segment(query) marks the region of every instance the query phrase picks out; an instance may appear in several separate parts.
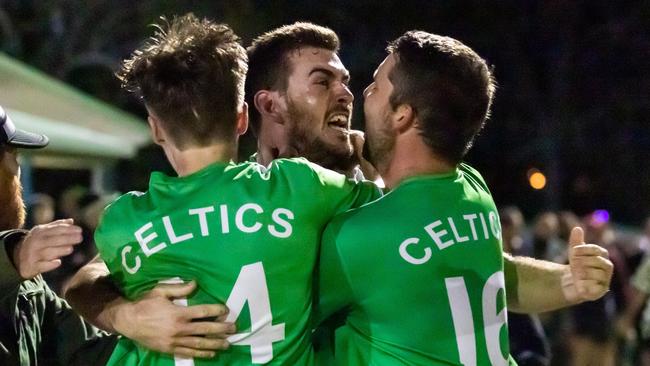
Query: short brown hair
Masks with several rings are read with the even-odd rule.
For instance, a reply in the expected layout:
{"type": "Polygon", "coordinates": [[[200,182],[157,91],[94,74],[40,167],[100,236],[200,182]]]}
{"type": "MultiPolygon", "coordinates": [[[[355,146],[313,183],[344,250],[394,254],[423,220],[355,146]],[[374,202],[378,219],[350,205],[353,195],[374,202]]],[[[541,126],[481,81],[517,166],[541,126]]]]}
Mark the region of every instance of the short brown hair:
{"type": "Polygon", "coordinates": [[[126,89],[138,93],[144,100],[145,104],[155,112],[180,149],[190,146],[205,146],[216,141],[230,141],[235,136],[236,122],[238,110],[243,104],[245,76],[247,71],[247,57],[238,37],[227,25],[214,23],[206,19],[201,20],[190,13],[179,17],[174,17],[170,23],[163,18],[163,25],[156,25],[157,30],[152,38],[143,46],[134,52],[131,58],[124,61],[117,75],[126,89]]]}
{"type": "Polygon", "coordinates": [[[390,100],[393,109],[402,104],[408,104],[413,108],[420,122],[420,133],[424,140],[434,153],[453,164],[460,162],[472,145],[474,138],[483,127],[489,115],[496,84],[486,61],[471,49],[458,40],[421,31],[409,31],[388,45],[387,51],[396,57],[396,64],[388,76],[394,87],[390,100]]]}
{"type": "Polygon", "coordinates": [[[259,131],[260,115],[254,107],[253,99],[258,90],[286,90],[288,78],[291,71],[287,56],[293,51],[305,47],[313,47],[326,49],[335,52],[339,51],[339,39],[334,31],[325,27],[305,22],[297,22],[290,25],[286,25],[267,32],[255,38],[247,50],[249,59],[249,72],[246,84],[246,99],[251,106],[250,110],[251,126],[255,134],[259,131]]]}

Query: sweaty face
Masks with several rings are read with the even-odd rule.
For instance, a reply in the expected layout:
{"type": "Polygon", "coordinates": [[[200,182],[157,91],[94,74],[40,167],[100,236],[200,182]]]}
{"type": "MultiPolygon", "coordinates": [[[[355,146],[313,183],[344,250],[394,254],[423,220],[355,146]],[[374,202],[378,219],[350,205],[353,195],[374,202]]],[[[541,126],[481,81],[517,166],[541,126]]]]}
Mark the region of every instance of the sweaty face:
{"type": "Polygon", "coordinates": [[[364,106],[366,142],[364,146],[364,157],[375,166],[380,174],[384,174],[391,160],[395,143],[396,133],[391,127],[390,119],[393,113],[389,100],[393,90],[393,86],[388,77],[389,73],[393,68],[395,64],[395,56],[391,54],[381,63],[375,72],[373,77],[373,81],[364,91],[364,106]]]}
{"type": "Polygon", "coordinates": [[[0,147],[0,208],[0,231],[4,230],[20,228],[24,224],[25,214],[24,204],[22,198],[22,190],[19,179],[19,169],[15,149],[11,149],[0,147]]]}
{"type": "Polygon", "coordinates": [[[339,170],[347,170],[356,163],[353,159],[353,150],[349,134],[351,119],[353,96],[349,89],[349,75],[336,53],[325,49],[310,47],[306,47],[293,51],[289,56],[290,74],[288,78],[287,89],[283,96],[285,106],[283,119],[285,120],[288,149],[293,156],[302,156],[324,167],[339,170]]]}

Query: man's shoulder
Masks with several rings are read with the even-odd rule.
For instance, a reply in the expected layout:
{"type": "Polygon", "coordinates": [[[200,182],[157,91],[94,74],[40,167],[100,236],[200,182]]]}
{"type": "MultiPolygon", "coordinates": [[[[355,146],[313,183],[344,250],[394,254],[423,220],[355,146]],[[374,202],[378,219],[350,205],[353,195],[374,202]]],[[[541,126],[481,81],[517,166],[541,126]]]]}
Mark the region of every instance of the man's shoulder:
{"type": "Polygon", "coordinates": [[[133,205],[141,198],[146,195],[146,192],[136,191],[131,191],[121,195],[115,199],[106,206],[104,210],[106,216],[109,212],[117,212],[133,205]]]}
{"type": "Polygon", "coordinates": [[[460,163],[458,168],[462,173],[466,180],[474,184],[479,186],[480,188],[490,194],[489,188],[483,177],[478,170],[469,165],[465,163],[460,163]]]}

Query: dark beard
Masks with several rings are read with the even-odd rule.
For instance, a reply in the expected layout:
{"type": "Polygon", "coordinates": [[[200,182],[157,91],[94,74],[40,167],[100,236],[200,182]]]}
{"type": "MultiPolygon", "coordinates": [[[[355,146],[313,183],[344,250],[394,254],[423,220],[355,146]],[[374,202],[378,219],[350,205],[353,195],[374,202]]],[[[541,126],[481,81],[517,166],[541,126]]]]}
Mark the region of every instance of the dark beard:
{"type": "Polygon", "coordinates": [[[378,130],[372,133],[366,132],[366,140],[364,144],[362,156],[375,167],[380,175],[385,174],[388,166],[392,158],[396,140],[395,133],[388,128],[388,123],[387,120],[378,130]]]}
{"type": "Polygon", "coordinates": [[[279,156],[282,157],[302,157],[325,168],[337,171],[347,175],[359,162],[353,150],[347,141],[347,146],[334,146],[325,142],[318,136],[314,139],[310,139],[308,133],[305,129],[300,127],[302,122],[310,117],[308,114],[296,107],[294,103],[288,101],[288,117],[289,121],[288,138],[289,149],[287,149],[289,156],[279,156]]]}
{"type": "Polygon", "coordinates": [[[0,167],[0,231],[13,229],[22,228],[25,220],[25,210],[24,203],[22,199],[22,188],[18,177],[8,172],[0,167]]]}

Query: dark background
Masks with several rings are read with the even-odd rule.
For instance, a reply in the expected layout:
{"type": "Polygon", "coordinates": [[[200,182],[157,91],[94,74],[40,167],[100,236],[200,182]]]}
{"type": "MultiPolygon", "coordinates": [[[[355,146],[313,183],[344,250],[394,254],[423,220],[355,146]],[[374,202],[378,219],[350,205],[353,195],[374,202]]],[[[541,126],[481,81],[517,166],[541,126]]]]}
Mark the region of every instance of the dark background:
{"type": "MultiPolygon", "coordinates": [[[[615,221],[637,225],[650,213],[650,172],[647,161],[650,151],[650,98],[650,1],[363,1],[249,1],[57,0],[0,0],[0,50],[34,66],[99,98],[142,117],[146,116],[139,102],[122,91],[113,75],[122,59],[127,57],[153,30],[147,26],[163,15],[182,14],[189,11],[231,25],[247,45],[259,33],[296,20],[307,20],[331,27],[340,35],[342,43],[341,58],[352,74],[352,85],[356,98],[354,127],[363,128],[361,92],[368,83],[375,68],[384,57],[386,43],[408,30],[420,29],[457,38],[476,50],[493,66],[499,87],[492,117],[467,159],[483,173],[499,205],[516,204],[529,216],[545,210],[570,209],[581,215],[596,209],[608,209],[615,221]],[[549,178],[546,188],[537,192],[529,186],[527,173],[534,166],[549,178]]],[[[134,160],[120,163],[117,181],[119,190],[145,189],[150,170],[170,170],[156,147],[147,147],[134,160]]],[[[243,156],[256,148],[250,136],[243,140],[243,156]]]]}

